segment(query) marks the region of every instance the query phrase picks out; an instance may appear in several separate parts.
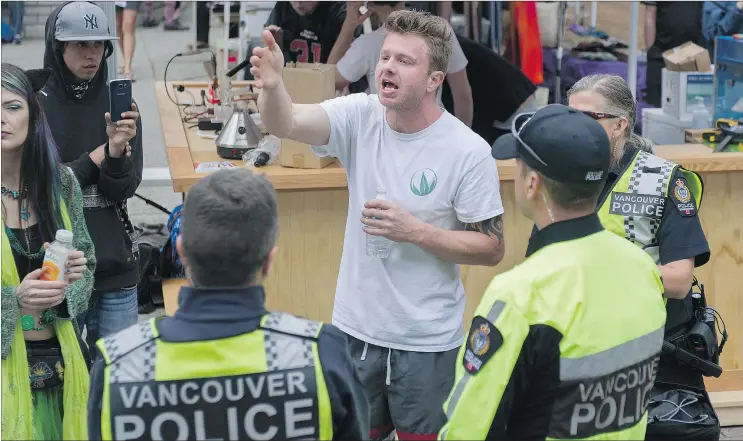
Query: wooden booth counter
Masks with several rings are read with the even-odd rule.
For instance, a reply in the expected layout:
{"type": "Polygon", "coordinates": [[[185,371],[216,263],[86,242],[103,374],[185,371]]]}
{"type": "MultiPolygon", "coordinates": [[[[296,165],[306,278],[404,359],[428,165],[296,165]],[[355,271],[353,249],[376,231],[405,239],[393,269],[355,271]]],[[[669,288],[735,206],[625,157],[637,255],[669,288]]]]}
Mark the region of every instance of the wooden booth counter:
{"type": "MultiPolygon", "coordinates": [[[[254,170],[266,175],[278,192],[280,232],[278,256],[266,285],[268,308],[278,309],[319,320],[330,321],[343,242],[348,203],[348,194],[344,169],[336,163],[323,169],[311,170],[266,166],[254,170]]],[[[686,144],[675,146],[660,146],[657,154],[702,174],[705,189],[700,218],[713,253],[710,262],[695,272],[705,286],[710,304],[721,313],[727,326],[729,338],[722,355],[723,377],[708,382],[711,391],[743,391],[743,153],[712,153],[709,148],[701,145],[686,144]]],[[[522,261],[533,224],[519,214],[514,205],[515,161],[498,161],[502,197],[505,209],[504,220],[506,251],[503,261],[496,268],[461,266],[461,275],[467,295],[465,323],[469,324],[472,313],[486,287],[495,275],[511,268],[522,261]]],[[[195,128],[187,128],[182,121],[178,108],[169,100],[162,82],[157,84],[157,94],[173,187],[176,192],[185,192],[205,174],[194,172],[194,163],[219,160],[213,140],[199,137],[195,128]]],[[[170,314],[177,304],[177,289],[172,289],[165,304],[170,314]]],[[[197,97],[207,83],[181,83],[197,97]]],[[[738,424],[743,424],[743,410],[738,408],[738,424]]],[[[171,95],[177,100],[180,94],[171,88],[171,95]]],[[[171,281],[172,288],[176,288],[183,282],[171,281]]]]}

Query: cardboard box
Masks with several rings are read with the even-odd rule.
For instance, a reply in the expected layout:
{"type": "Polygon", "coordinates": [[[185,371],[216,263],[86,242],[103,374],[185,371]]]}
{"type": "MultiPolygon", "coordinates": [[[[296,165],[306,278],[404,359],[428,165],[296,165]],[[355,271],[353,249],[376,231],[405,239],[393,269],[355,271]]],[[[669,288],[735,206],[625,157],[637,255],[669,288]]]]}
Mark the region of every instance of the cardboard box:
{"type": "Polygon", "coordinates": [[[283,70],[282,77],[287,91],[293,103],[300,104],[315,104],[335,97],[335,65],[315,63],[293,63],[289,62],[283,70]]]}
{"type": "MultiPolygon", "coordinates": [[[[335,65],[298,63],[288,63],[283,70],[282,77],[287,91],[294,104],[316,104],[335,97],[335,65]]],[[[335,157],[318,157],[312,151],[310,145],[286,139],[281,139],[281,147],[279,157],[280,164],[285,167],[317,169],[325,167],[335,162],[335,157]]]]}
{"type": "Polygon", "coordinates": [[[704,101],[706,107],[710,115],[714,114],[714,74],[711,72],[683,72],[673,71],[663,68],[662,73],[662,108],[664,113],[678,119],[684,119],[691,118],[693,112],[697,97],[701,97],[704,101]]]}
{"type": "Polygon", "coordinates": [[[666,68],[671,71],[688,72],[708,72],[711,68],[710,56],[708,50],[697,45],[691,42],[687,42],[677,47],[664,52],[663,57],[666,68]]]}

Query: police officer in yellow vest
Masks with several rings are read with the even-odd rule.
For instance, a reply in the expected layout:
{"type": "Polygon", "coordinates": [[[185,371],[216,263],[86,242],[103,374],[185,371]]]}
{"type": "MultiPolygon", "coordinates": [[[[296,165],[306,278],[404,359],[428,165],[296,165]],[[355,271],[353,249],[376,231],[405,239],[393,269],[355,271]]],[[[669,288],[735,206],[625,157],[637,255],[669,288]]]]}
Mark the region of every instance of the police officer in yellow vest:
{"type": "Polygon", "coordinates": [[[645,436],[647,399],[655,378],[666,316],[659,270],[648,255],[614,234],[603,229],[594,208],[610,166],[609,140],[600,125],[579,111],[560,105],[549,105],[532,114],[521,115],[514,120],[512,133],[499,138],[492,149],[495,159],[516,159],[515,199],[522,214],[536,223],[540,231],[530,239],[525,262],[494,278],[481,299],[456,368],[455,384],[444,407],[448,420],[438,439],[493,439],[504,440],[569,439],[642,440],[645,436]]]}
{"type": "Polygon", "coordinates": [[[89,426],[91,440],[140,440],[211,439],[234,440],[303,439],[363,439],[369,432],[368,406],[360,384],[346,351],[343,334],[333,326],[265,309],[265,293],[262,284],[275,256],[278,231],[277,204],[273,188],[267,180],[244,169],[219,171],[204,178],[191,188],[185,203],[182,230],[176,246],[194,286],[181,289],[179,296],[179,308],[174,316],[145,322],[98,341],[101,356],[92,373],[89,426]]]}
{"type": "MultiPolygon", "coordinates": [[[[610,137],[612,149],[612,167],[597,206],[599,216],[605,228],[626,239],[650,255],[661,271],[667,305],[666,338],[673,341],[683,340],[689,328],[695,323],[691,292],[694,269],[707,263],[710,258],[710,250],[698,216],[698,211],[702,198],[702,182],[699,175],[653,154],[653,143],[632,133],[636,117],[636,103],[627,84],[621,77],[613,75],[593,75],[580,79],[568,92],[570,106],[580,110],[598,121],[610,137]]],[[[658,380],[675,384],[688,385],[704,391],[703,377],[700,371],[663,354],[659,368],[658,380]]]]}

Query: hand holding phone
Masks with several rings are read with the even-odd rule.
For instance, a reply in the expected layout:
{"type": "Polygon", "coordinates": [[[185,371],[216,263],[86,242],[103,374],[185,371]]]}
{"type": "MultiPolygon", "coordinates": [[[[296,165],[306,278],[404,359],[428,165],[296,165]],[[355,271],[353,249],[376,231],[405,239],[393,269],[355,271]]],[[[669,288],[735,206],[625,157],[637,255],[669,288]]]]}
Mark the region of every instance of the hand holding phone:
{"type": "Polygon", "coordinates": [[[138,109],[132,101],[132,84],[131,80],[125,79],[112,80],[109,84],[110,112],[105,115],[107,126],[107,134],[109,138],[109,155],[113,157],[120,157],[124,155],[127,143],[137,135],[136,121],[139,117],[138,109]]]}
{"type": "Polygon", "coordinates": [[[116,79],[110,81],[109,84],[110,112],[112,121],[117,122],[124,118],[122,114],[131,110],[132,98],[132,81],[128,79],[116,79]]]}

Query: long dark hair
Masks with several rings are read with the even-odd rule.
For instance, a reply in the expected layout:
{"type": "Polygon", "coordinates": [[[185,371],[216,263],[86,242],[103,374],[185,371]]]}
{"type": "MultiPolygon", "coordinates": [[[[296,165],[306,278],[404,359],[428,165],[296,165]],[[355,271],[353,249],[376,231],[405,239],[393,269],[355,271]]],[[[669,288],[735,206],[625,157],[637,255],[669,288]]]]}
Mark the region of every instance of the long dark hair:
{"type": "Polygon", "coordinates": [[[21,155],[20,168],[20,183],[19,190],[26,189],[26,194],[22,190],[19,199],[20,208],[27,204],[35,211],[40,232],[44,241],[50,242],[54,239],[57,228],[64,228],[60,205],[61,199],[60,161],[57,146],[54,140],[42,107],[36,93],[49,75],[39,71],[33,71],[33,79],[23,70],[14,64],[2,63],[1,87],[27,100],[29,113],[28,131],[21,155]]]}

